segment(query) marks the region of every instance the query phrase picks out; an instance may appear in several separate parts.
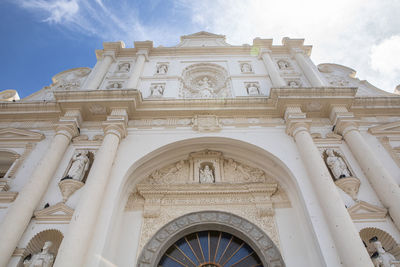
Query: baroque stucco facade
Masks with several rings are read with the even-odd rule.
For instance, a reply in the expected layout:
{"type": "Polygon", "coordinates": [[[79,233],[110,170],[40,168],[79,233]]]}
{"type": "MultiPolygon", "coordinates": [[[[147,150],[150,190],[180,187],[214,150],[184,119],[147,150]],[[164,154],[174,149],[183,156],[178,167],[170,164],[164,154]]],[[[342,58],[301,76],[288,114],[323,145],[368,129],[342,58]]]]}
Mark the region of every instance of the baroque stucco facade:
{"type": "Polygon", "coordinates": [[[153,47],[152,41],[134,42],[134,48],[126,48],[122,42],[104,43],[104,49],[95,51],[98,59],[94,68],[76,68],[54,75],[52,84],[21,100],[13,90],[2,91],[0,113],[0,149],[2,177],[0,181],[0,266],[22,266],[25,256],[38,254],[46,241],[53,241],[50,251],[55,257],[54,266],[156,266],[168,248],[184,235],[200,231],[224,231],[241,239],[251,247],[265,266],[374,266],[370,258],[375,251],[368,240],[375,235],[388,252],[400,260],[400,96],[383,91],[356,78],[354,70],[337,64],[321,64],[317,66],[310,60],[311,46],[304,45],[304,40],[284,38],[281,45],[272,45],[272,40],[255,38],[252,45],[234,46],[227,44],[224,36],[202,32],[181,37],[181,42],[173,47],[153,47]]]}

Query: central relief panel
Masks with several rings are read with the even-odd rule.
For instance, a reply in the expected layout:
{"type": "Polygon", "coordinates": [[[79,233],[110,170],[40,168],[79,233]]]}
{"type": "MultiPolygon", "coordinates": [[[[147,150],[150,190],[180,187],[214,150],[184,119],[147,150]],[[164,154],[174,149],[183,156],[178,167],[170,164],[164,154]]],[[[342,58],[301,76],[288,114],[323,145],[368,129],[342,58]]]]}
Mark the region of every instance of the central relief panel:
{"type": "Polygon", "coordinates": [[[223,98],[232,97],[232,93],[230,87],[230,83],[228,77],[227,71],[222,67],[218,65],[209,63],[201,63],[192,65],[184,69],[182,75],[180,93],[180,97],[185,98],[223,98]]]}
{"type": "Polygon", "coordinates": [[[262,170],[237,161],[231,158],[225,158],[222,152],[207,150],[190,153],[187,158],[155,170],[136,185],[135,191],[131,194],[125,207],[125,211],[141,210],[143,215],[143,221],[139,246],[139,253],[152,236],[167,223],[181,216],[192,212],[210,210],[229,212],[247,219],[262,229],[279,248],[279,239],[274,217],[275,208],[289,207],[290,203],[285,193],[274,178],[269,176],[262,170]]]}

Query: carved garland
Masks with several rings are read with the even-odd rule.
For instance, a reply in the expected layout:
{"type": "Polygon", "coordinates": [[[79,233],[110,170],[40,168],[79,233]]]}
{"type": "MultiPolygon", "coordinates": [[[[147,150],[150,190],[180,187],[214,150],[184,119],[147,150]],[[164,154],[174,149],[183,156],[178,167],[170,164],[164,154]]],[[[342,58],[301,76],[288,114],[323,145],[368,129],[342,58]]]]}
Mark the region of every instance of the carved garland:
{"type": "Polygon", "coordinates": [[[243,218],[229,213],[217,211],[202,211],[204,212],[191,213],[180,217],[172,221],[159,230],[150,240],[143,249],[138,261],[138,267],[156,267],[160,258],[165,253],[166,249],[180,238],[187,234],[201,230],[223,229],[225,231],[242,239],[250,245],[255,250],[265,266],[274,267],[286,266],[278,249],[272,241],[260,228],[243,218]]]}

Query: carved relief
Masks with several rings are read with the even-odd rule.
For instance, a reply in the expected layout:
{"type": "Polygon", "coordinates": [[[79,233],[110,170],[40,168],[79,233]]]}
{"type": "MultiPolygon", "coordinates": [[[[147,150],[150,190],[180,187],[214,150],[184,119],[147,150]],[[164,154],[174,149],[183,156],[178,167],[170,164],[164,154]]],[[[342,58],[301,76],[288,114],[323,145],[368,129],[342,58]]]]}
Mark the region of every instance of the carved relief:
{"type": "Polygon", "coordinates": [[[251,96],[256,96],[261,94],[260,87],[260,86],[258,82],[246,82],[245,85],[246,90],[248,95],[251,96]]]}
{"type": "Polygon", "coordinates": [[[189,66],[183,71],[181,85],[180,96],[184,98],[218,98],[231,97],[232,95],[229,84],[228,77],[226,70],[222,67],[215,64],[211,64],[203,63],[189,66]]]}
{"type": "Polygon", "coordinates": [[[109,81],[106,87],[108,89],[119,89],[123,88],[123,83],[119,81],[109,81]]]}
{"type": "Polygon", "coordinates": [[[160,75],[167,74],[169,68],[168,63],[157,63],[156,68],[156,74],[162,74],[160,75]]]}
{"type": "Polygon", "coordinates": [[[294,88],[300,87],[301,84],[299,80],[289,80],[287,83],[288,86],[294,88]]]}
{"type": "Polygon", "coordinates": [[[281,70],[285,70],[290,68],[290,64],[287,60],[281,59],[282,60],[278,60],[277,63],[279,69],[281,70]]]}
{"type": "Polygon", "coordinates": [[[147,181],[148,182],[152,184],[161,184],[180,183],[186,183],[189,176],[189,164],[187,160],[182,160],[172,164],[168,165],[151,173],[147,181]]]}
{"type": "Polygon", "coordinates": [[[138,260],[138,266],[155,266],[156,256],[160,254],[160,251],[171,238],[182,231],[196,225],[198,229],[202,225],[212,225],[216,224],[235,229],[241,232],[259,248],[263,260],[270,266],[285,266],[278,250],[279,245],[277,238],[277,232],[273,217],[267,217],[262,220],[253,221],[253,210],[233,209],[227,212],[203,210],[195,211],[197,212],[175,209],[176,212],[170,213],[162,212],[164,218],[161,220],[166,222],[166,226],[156,228],[159,232],[151,231],[147,227],[153,228],[154,224],[158,224],[159,220],[154,219],[145,224],[143,230],[142,238],[139,249],[143,250],[138,260]],[[147,242],[146,248],[143,246],[147,242]]]}
{"type": "Polygon", "coordinates": [[[107,113],[106,107],[102,105],[98,104],[93,104],[89,106],[89,111],[94,115],[106,115],[107,113]]]}
{"type": "Polygon", "coordinates": [[[75,68],[60,73],[56,75],[52,78],[53,84],[49,86],[55,90],[76,90],[80,88],[83,84],[84,81],[87,77],[91,70],[88,68],[75,68]]]}
{"type": "Polygon", "coordinates": [[[279,239],[274,219],[275,207],[286,207],[291,206],[288,197],[273,178],[267,176],[264,171],[236,161],[230,158],[225,158],[221,152],[209,150],[189,153],[188,158],[173,163],[154,171],[146,178],[136,186],[136,191],[130,195],[124,210],[143,210],[143,220],[140,247],[144,245],[156,231],[168,222],[182,215],[195,211],[209,210],[211,208],[227,211],[240,216],[244,216],[257,225],[270,236],[275,243],[279,245],[279,239]]]}
{"type": "Polygon", "coordinates": [[[197,115],[193,118],[192,125],[193,129],[202,132],[213,132],[221,130],[222,126],[220,124],[217,116],[213,115],[197,115]]]}
{"type": "Polygon", "coordinates": [[[130,63],[128,62],[122,62],[118,64],[117,68],[117,72],[122,72],[126,73],[130,71],[130,63]]]}
{"type": "Polygon", "coordinates": [[[165,83],[152,83],[150,89],[150,97],[163,97],[164,92],[165,88],[165,83]]]}
{"type": "Polygon", "coordinates": [[[240,68],[242,73],[252,73],[253,71],[251,64],[248,62],[244,62],[240,63],[240,68]]]}

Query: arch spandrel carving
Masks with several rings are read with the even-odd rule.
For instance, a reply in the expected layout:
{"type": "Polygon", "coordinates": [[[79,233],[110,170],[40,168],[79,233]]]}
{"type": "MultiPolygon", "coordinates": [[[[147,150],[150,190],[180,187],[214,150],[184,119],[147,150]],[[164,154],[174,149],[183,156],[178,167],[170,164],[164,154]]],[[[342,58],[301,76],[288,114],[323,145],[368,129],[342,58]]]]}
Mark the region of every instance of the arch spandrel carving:
{"type": "Polygon", "coordinates": [[[249,221],[239,216],[230,213],[218,211],[204,211],[200,212],[189,213],[176,219],[171,221],[159,230],[147,243],[144,247],[138,259],[137,267],[153,267],[157,266],[158,262],[169,246],[185,235],[191,233],[204,230],[222,230],[231,234],[237,236],[250,245],[260,258],[264,266],[269,267],[281,267],[285,266],[284,262],[278,248],[267,234],[261,229],[249,221]]]}
{"type": "Polygon", "coordinates": [[[209,150],[204,150],[191,153],[185,158],[155,170],[136,185],[135,192],[131,194],[125,207],[125,211],[142,211],[143,220],[139,248],[142,248],[155,232],[174,219],[194,211],[215,210],[228,212],[248,219],[266,232],[279,247],[279,239],[274,217],[275,213],[275,208],[290,207],[290,203],[286,194],[277,181],[258,168],[250,166],[230,158],[225,158],[222,152],[209,150]],[[205,167],[206,163],[215,175],[215,182],[204,183],[200,181],[200,176],[195,174],[205,167]]]}

